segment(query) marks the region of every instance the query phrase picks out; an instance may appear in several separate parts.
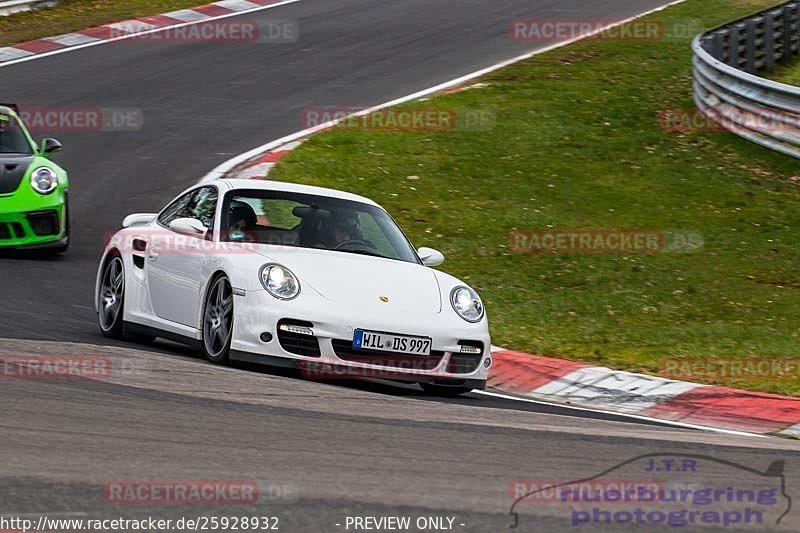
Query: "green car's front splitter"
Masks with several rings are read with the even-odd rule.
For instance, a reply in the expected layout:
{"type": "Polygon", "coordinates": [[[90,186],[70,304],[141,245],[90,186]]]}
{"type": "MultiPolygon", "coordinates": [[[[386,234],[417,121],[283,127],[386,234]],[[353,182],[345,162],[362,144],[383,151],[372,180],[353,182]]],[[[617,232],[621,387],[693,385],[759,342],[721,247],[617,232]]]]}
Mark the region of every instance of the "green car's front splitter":
{"type": "Polygon", "coordinates": [[[19,191],[11,198],[0,196],[0,250],[7,249],[31,250],[42,249],[56,249],[64,247],[68,241],[68,233],[67,194],[59,190],[48,196],[40,196],[31,189],[29,193],[19,191]]]}

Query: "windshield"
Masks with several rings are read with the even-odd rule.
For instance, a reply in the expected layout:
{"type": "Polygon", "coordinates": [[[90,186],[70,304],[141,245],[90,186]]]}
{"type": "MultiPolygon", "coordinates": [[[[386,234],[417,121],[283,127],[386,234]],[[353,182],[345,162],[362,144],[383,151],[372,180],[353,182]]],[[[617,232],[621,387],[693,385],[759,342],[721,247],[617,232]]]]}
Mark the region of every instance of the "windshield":
{"type": "Polygon", "coordinates": [[[389,215],[382,209],[363,203],[321,196],[277,191],[257,190],[238,190],[227,194],[223,205],[222,240],[232,242],[248,242],[319,249],[374,256],[415,263],[419,263],[415,251],[402,232],[389,215]]]}
{"type": "Polygon", "coordinates": [[[33,154],[32,148],[18,120],[11,115],[0,114],[0,153],[33,154]]]}

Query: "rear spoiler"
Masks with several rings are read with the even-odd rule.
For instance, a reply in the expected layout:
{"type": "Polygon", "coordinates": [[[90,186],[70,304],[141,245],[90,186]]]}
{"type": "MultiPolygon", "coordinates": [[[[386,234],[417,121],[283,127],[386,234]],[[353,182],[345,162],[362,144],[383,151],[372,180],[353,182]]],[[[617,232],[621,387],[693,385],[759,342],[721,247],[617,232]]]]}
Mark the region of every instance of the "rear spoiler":
{"type": "Polygon", "coordinates": [[[6,103],[0,102],[0,107],[5,107],[9,108],[15,112],[17,114],[19,114],[19,108],[17,104],[11,103],[6,103]]]}

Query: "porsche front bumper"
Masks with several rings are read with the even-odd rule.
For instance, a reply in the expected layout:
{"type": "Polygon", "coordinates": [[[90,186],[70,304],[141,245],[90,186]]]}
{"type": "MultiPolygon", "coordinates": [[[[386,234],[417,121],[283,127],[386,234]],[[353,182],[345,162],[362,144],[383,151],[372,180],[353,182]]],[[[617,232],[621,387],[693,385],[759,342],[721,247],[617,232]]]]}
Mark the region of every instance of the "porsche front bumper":
{"type": "Polygon", "coordinates": [[[305,377],[322,379],[337,378],[365,378],[396,379],[466,386],[479,389],[484,388],[491,361],[491,344],[486,320],[476,324],[466,322],[448,310],[433,314],[413,313],[401,317],[388,305],[376,304],[374,308],[347,310],[346,306],[335,305],[316,294],[292,301],[278,301],[265,291],[239,291],[234,304],[235,314],[231,358],[254,363],[299,367],[305,377]],[[431,356],[421,356],[353,349],[352,344],[355,329],[431,338],[431,356]],[[293,331],[282,330],[280,325],[291,325],[293,331]]]}
{"type": "MultiPolygon", "coordinates": [[[[0,249],[38,249],[63,245],[67,238],[66,232],[65,209],[63,203],[58,202],[41,209],[18,211],[0,211],[0,249]]],[[[2,208],[2,200],[0,200],[0,208],[2,208]]]]}

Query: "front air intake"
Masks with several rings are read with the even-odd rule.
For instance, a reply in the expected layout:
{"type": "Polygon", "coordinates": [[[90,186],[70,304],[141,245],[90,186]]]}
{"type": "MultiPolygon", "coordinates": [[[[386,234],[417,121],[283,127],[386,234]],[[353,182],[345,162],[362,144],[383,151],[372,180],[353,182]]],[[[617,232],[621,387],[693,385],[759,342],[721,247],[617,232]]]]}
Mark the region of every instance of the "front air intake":
{"type": "Polygon", "coordinates": [[[278,340],[282,348],[290,353],[307,357],[320,357],[321,354],[319,342],[313,332],[313,324],[306,321],[290,319],[283,319],[278,322],[277,334],[278,340]]]}
{"type": "Polygon", "coordinates": [[[42,211],[40,212],[31,212],[26,215],[28,222],[36,236],[44,236],[57,235],[59,232],[59,226],[58,213],[55,211],[42,211]]]}

